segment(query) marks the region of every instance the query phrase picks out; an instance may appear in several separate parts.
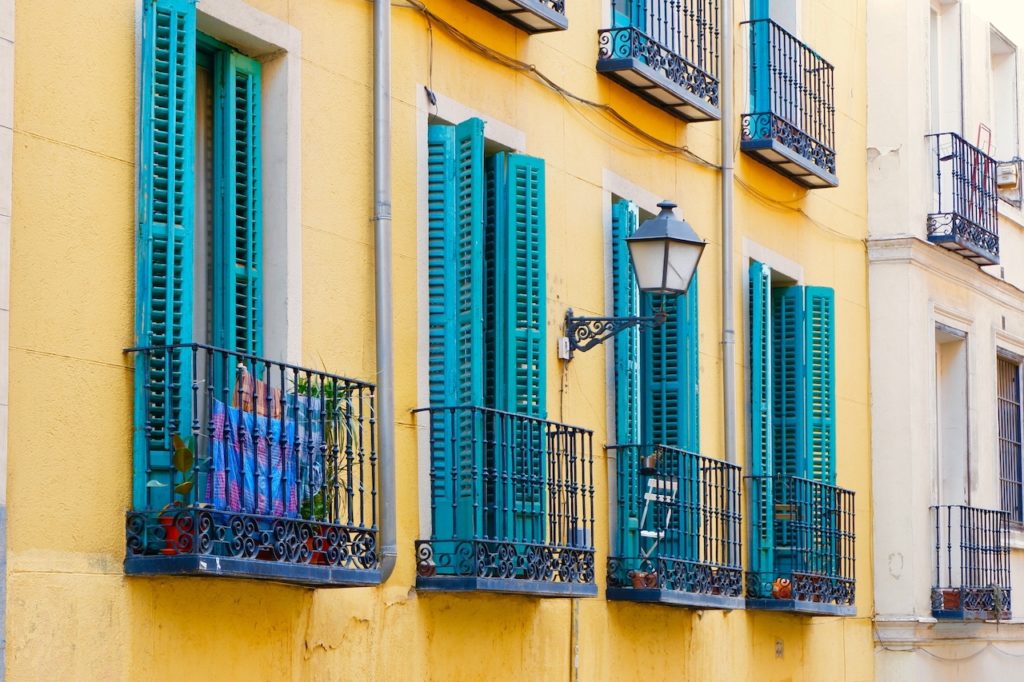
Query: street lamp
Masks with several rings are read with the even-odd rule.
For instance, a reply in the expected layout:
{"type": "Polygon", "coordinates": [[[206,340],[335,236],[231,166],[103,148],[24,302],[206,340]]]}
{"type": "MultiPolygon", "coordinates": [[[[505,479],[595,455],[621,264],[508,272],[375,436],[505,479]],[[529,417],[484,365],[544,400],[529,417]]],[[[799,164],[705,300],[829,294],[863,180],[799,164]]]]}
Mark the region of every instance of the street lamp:
{"type": "MultiPolygon", "coordinates": [[[[706,244],[686,221],[677,217],[674,212],[677,204],[665,200],[657,205],[662,210],[656,217],[644,221],[636,231],[626,239],[638,287],[641,292],[674,296],[686,293],[706,244]]],[[[569,308],[566,318],[566,337],[563,341],[560,356],[569,361],[574,351],[587,351],[622,331],[633,326],[653,327],[666,322],[667,315],[662,309],[648,317],[575,317],[569,308]]]]}

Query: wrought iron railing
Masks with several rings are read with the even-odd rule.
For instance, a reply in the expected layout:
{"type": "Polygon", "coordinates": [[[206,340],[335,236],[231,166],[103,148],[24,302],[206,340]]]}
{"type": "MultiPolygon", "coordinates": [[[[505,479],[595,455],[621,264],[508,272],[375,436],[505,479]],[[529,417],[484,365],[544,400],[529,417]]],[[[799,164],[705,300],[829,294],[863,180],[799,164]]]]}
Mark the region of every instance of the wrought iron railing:
{"type": "Polygon", "coordinates": [[[135,573],[153,570],[151,559],[162,559],[161,565],[193,565],[183,560],[197,557],[228,560],[233,573],[314,582],[331,580],[317,569],[288,572],[287,568],[368,570],[377,568],[376,532],[375,386],[324,372],[199,344],[179,345],[132,349],[140,381],[135,403],[133,507],[127,514],[127,564],[135,573]]]}
{"type": "Polygon", "coordinates": [[[416,542],[418,575],[423,578],[460,577],[569,584],[594,584],[594,493],[592,432],[578,427],[477,406],[429,407],[416,411],[428,420],[430,446],[431,538],[416,542]]]}
{"type": "Polygon", "coordinates": [[[747,578],[747,597],[754,599],[790,600],[852,606],[855,592],[854,493],[838,487],[802,478],[787,476],[763,477],[748,477],[748,501],[751,519],[750,550],[750,568],[747,578]]]}
{"type": "Polygon", "coordinates": [[[834,67],[816,52],[773,21],[765,19],[748,22],[750,39],[750,75],[752,112],[744,115],[741,122],[743,141],[774,140],[830,174],[836,174],[834,82],[834,67]]]}
{"type": "Polygon", "coordinates": [[[935,571],[931,598],[933,614],[937,617],[964,619],[1010,618],[1010,581],[1009,516],[1007,512],[956,505],[940,505],[931,507],[935,536],[935,571]]]}
{"type": "Polygon", "coordinates": [[[652,0],[639,4],[625,0],[612,0],[613,27],[599,31],[599,60],[635,59],[659,73],[673,83],[715,107],[719,104],[718,58],[719,54],[718,0],[652,0]]]}
{"type": "Polygon", "coordinates": [[[999,257],[997,167],[996,161],[956,133],[929,134],[935,175],[933,188],[934,206],[927,219],[927,230],[929,239],[957,251],[981,264],[998,264],[999,257]]]}
{"type": "Polygon", "coordinates": [[[628,444],[607,446],[617,452],[617,507],[618,511],[617,554],[608,559],[609,587],[653,588],[725,597],[740,597],[742,590],[740,468],[733,464],[666,446],[628,444]]]}

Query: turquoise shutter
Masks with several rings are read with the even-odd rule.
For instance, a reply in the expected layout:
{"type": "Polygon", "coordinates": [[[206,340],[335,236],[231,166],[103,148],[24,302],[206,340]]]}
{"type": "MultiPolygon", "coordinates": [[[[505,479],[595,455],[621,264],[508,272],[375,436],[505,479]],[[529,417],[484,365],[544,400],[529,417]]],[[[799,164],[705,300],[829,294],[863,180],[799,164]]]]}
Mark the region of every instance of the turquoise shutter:
{"type": "MultiPolygon", "coordinates": [[[[806,435],[805,439],[807,470],[804,476],[831,486],[835,484],[834,443],[835,435],[834,398],[834,294],[832,288],[816,287],[805,287],[805,355],[806,359],[805,384],[806,435]]],[[[836,519],[837,499],[832,488],[816,487],[810,501],[812,508],[810,516],[814,528],[825,531],[812,535],[815,550],[809,570],[830,573],[835,571],[838,560],[834,534],[836,519]]]]}
{"type": "MultiPolygon", "coordinates": [[[[429,318],[429,383],[431,407],[481,405],[483,396],[483,328],[482,321],[484,257],[483,248],[484,224],[483,121],[471,119],[457,126],[431,125],[428,134],[428,258],[429,318]]],[[[483,530],[481,504],[474,505],[475,473],[482,468],[480,428],[483,418],[469,411],[435,411],[431,425],[433,484],[433,530],[435,539],[466,539],[483,530]]]]}
{"type": "MultiPolygon", "coordinates": [[[[543,160],[525,155],[498,153],[488,161],[489,184],[492,190],[490,227],[493,246],[493,265],[489,269],[488,281],[493,281],[493,366],[495,408],[542,419],[546,417],[546,368],[545,177],[543,160]]],[[[506,528],[513,538],[541,542],[544,534],[543,520],[545,465],[543,428],[536,422],[527,422],[518,433],[507,434],[517,446],[512,449],[512,478],[499,497],[513,496],[512,516],[506,519],[506,528]]],[[[499,510],[510,507],[500,498],[497,503],[499,510]]]]}
{"type": "Polygon", "coordinates": [[[834,293],[831,288],[817,287],[806,287],[806,322],[805,337],[807,364],[805,394],[807,398],[807,427],[805,460],[809,463],[809,469],[804,476],[831,485],[835,485],[834,447],[835,443],[834,384],[835,369],[834,352],[834,293]]]}
{"type": "Polygon", "coordinates": [[[773,474],[781,476],[805,476],[807,471],[805,440],[807,415],[804,402],[804,348],[805,340],[804,317],[804,288],[793,286],[777,290],[772,298],[772,392],[773,474]]]}
{"type": "MultiPolygon", "coordinates": [[[[157,346],[192,341],[192,250],[194,211],[195,9],[193,0],[145,0],[144,6],[141,61],[136,326],[139,346],[157,346]]],[[[169,354],[136,355],[133,501],[136,508],[160,508],[171,501],[170,437],[176,433],[191,433],[189,352],[180,351],[169,354]],[[164,487],[147,487],[148,480],[164,483],[164,487]]]]}
{"type": "MultiPolygon", "coordinates": [[[[750,83],[751,113],[767,113],[772,111],[772,100],[771,95],[772,73],[768,66],[772,56],[771,52],[770,27],[767,22],[760,22],[752,25],[751,36],[751,66],[750,83]]],[[[751,0],[751,21],[755,21],[770,18],[769,0],[751,0]]]]}
{"type": "Polygon", "coordinates": [[[239,53],[218,53],[216,61],[215,110],[215,129],[218,137],[214,161],[215,190],[214,235],[212,252],[213,270],[213,344],[219,347],[256,356],[262,354],[262,243],[261,92],[261,68],[259,63],[239,53]]]}
{"type": "MultiPolygon", "coordinates": [[[[613,338],[615,381],[615,441],[619,444],[641,444],[640,427],[640,332],[635,326],[621,332],[613,338]]],[[[639,295],[625,238],[637,230],[639,219],[637,207],[631,202],[622,199],[613,205],[611,243],[613,290],[613,316],[630,317],[639,315],[639,295]]],[[[641,453],[630,448],[617,451],[617,482],[619,506],[619,555],[625,557],[639,557],[638,525],[640,516],[639,465],[637,458],[641,453]]]]}
{"type": "Polygon", "coordinates": [[[645,440],[651,443],[681,448],[693,452],[699,452],[698,346],[697,302],[698,298],[697,282],[694,278],[686,294],[679,296],[641,295],[641,315],[650,316],[663,307],[667,314],[667,321],[642,335],[644,390],[646,402],[643,412],[645,420],[645,440]]]}
{"type": "Polygon", "coordinates": [[[751,507],[755,532],[752,533],[751,548],[752,571],[756,573],[768,573],[772,571],[774,542],[773,493],[774,482],[770,478],[774,473],[772,418],[773,410],[771,273],[768,267],[756,261],[751,263],[749,271],[750,409],[750,450],[749,465],[752,475],[757,477],[751,498],[751,507]]]}

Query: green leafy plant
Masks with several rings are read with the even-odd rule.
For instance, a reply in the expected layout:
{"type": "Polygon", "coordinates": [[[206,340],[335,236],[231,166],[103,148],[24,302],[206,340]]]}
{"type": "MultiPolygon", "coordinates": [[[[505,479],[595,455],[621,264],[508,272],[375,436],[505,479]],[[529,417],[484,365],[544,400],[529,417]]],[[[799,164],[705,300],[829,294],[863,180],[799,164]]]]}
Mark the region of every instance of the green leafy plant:
{"type": "MultiPolygon", "coordinates": [[[[194,442],[191,438],[188,443],[178,434],[173,434],[172,439],[173,452],[171,459],[172,466],[182,475],[183,479],[173,487],[174,495],[180,496],[180,500],[175,498],[160,511],[164,511],[172,507],[184,506],[195,484],[195,473],[192,469],[194,462],[194,442]]],[[[147,487],[156,488],[165,488],[169,485],[154,479],[147,483],[147,487]]]]}
{"type": "Polygon", "coordinates": [[[295,391],[298,396],[322,401],[321,408],[327,416],[322,436],[325,447],[323,478],[321,485],[315,493],[302,501],[299,511],[301,518],[323,520],[331,518],[336,513],[340,518],[345,498],[334,484],[348,468],[348,464],[341,461],[340,456],[345,443],[354,441],[354,431],[351,423],[352,397],[352,388],[330,380],[310,381],[308,376],[297,378],[295,391]]]}

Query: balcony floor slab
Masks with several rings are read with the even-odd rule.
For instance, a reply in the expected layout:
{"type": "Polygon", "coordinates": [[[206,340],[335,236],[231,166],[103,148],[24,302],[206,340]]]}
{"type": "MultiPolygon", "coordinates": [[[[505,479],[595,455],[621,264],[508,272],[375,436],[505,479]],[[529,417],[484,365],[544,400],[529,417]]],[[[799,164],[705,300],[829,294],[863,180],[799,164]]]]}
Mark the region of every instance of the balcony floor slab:
{"type": "Polygon", "coordinates": [[[380,585],[382,575],[379,569],[361,569],[246,559],[206,555],[186,554],[173,556],[150,556],[125,558],[124,569],[126,574],[136,576],[203,576],[267,580],[302,586],[320,588],[380,585]]]}
{"type": "Polygon", "coordinates": [[[688,607],[698,609],[716,609],[731,610],[744,608],[746,600],[740,596],[736,597],[653,588],[609,587],[606,592],[607,599],[611,601],[627,601],[668,605],[680,607],[688,607]]]}
{"type": "Polygon", "coordinates": [[[786,612],[802,615],[815,616],[852,616],[856,614],[856,609],[854,605],[839,604],[791,599],[755,599],[747,598],[746,603],[746,609],[786,612]]]}
{"type": "Polygon", "coordinates": [[[571,598],[596,596],[598,592],[596,584],[576,583],[563,583],[501,578],[484,578],[468,576],[434,576],[430,577],[418,576],[416,580],[416,590],[427,592],[471,592],[476,591],[515,594],[527,596],[571,598]]]}

